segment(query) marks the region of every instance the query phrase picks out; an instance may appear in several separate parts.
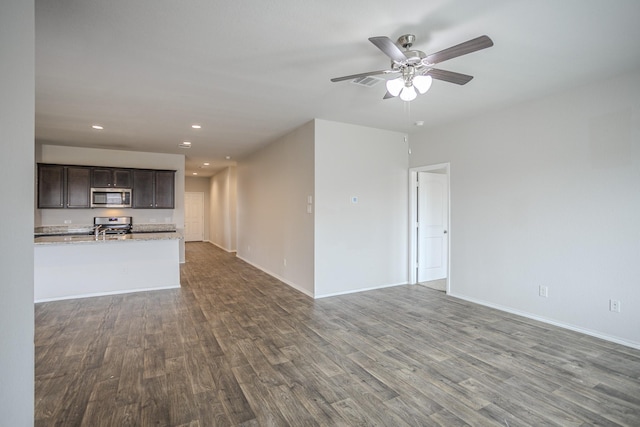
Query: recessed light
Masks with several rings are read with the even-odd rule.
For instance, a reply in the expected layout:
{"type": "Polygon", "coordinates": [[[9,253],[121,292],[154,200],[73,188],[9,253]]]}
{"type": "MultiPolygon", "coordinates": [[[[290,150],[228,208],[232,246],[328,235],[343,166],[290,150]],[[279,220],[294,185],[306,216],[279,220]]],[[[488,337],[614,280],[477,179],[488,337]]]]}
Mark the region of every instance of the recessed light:
{"type": "Polygon", "coordinates": [[[194,175],[198,175],[198,173],[196,172],[191,173],[194,175]]]}
{"type": "Polygon", "coordinates": [[[416,126],[422,126],[424,125],[424,121],[423,121],[419,120],[421,121],[417,121],[413,124],[416,126]]]}
{"type": "Polygon", "coordinates": [[[203,163],[204,166],[208,166],[211,164],[208,162],[203,163]]]}
{"type": "Polygon", "coordinates": [[[179,144],[177,145],[181,148],[191,148],[191,142],[187,141],[185,141],[179,144]]]}
{"type": "Polygon", "coordinates": [[[92,128],[96,130],[102,130],[104,129],[103,126],[99,125],[92,125],[92,128]]]}
{"type": "Polygon", "coordinates": [[[231,156],[225,156],[225,159],[230,160],[231,158],[231,156]]]}
{"type": "Polygon", "coordinates": [[[201,129],[202,126],[198,124],[193,124],[191,127],[194,129],[201,129]]]}

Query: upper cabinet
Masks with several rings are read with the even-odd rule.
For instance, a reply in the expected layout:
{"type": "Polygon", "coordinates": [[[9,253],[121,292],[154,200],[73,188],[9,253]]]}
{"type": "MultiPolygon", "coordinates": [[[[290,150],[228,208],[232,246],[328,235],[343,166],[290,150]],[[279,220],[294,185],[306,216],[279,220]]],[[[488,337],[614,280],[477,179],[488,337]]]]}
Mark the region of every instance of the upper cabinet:
{"type": "Polygon", "coordinates": [[[175,204],[175,171],[153,170],[133,170],[133,201],[132,208],[155,209],[173,209],[175,204]]]}
{"type": "Polygon", "coordinates": [[[90,208],[90,184],[91,168],[88,167],[76,166],[52,165],[38,164],[38,208],[90,208]]]}
{"type": "Polygon", "coordinates": [[[132,208],[144,208],[146,209],[154,208],[154,175],[152,170],[133,170],[132,208]]]}
{"type": "Polygon", "coordinates": [[[175,171],[155,171],[155,187],[154,191],[155,201],[155,208],[172,209],[174,208],[175,200],[175,171]]]}
{"type": "Polygon", "coordinates": [[[64,186],[65,178],[65,170],[64,166],[58,165],[46,165],[38,164],[38,185],[37,192],[38,208],[64,208],[65,196],[64,186]]]}
{"type": "Polygon", "coordinates": [[[105,167],[38,164],[37,191],[37,205],[38,209],[91,208],[91,188],[132,188],[132,208],[155,209],[175,209],[175,171],[169,170],[126,169],[105,167]]]}
{"type": "Polygon", "coordinates": [[[91,168],[87,167],[74,166],[66,167],[66,208],[90,208],[91,201],[90,190],[90,186],[91,168]]]}
{"type": "Polygon", "coordinates": [[[93,167],[91,175],[91,185],[95,188],[131,188],[132,184],[132,171],[128,169],[104,168],[93,167]]]}

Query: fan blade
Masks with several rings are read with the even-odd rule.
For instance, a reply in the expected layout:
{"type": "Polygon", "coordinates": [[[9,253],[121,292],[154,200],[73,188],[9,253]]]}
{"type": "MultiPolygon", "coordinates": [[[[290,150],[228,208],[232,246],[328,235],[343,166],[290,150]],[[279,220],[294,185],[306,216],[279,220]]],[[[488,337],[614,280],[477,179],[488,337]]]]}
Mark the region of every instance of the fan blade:
{"type": "Polygon", "coordinates": [[[396,96],[392,95],[388,90],[383,97],[383,99],[388,99],[393,98],[396,96]]]}
{"type": "Polygon", "coordinates": [[[488,36],[484,35],[462,43],[427,56],[422,62],[426,64],[435,64],[457,57],[467,54],[493,46],[493,41],[488,36]]]}
{"type": "Polygon", "coordinates": [[[402,63],[406,62],[407,58],[397,45],[389,38],[385,36],[370,37],[369,40],[371,42],[396,63],[402,63]]]}
{"type": "Polygon", "coordinates": [[[431,69],[424,74],[432,76],[432,78],[456,84],[463,85],[467,83],[474,78],[469,75],[448,71],[439,69],[431,69]]]}
{"type": "Polygon", "coordinates": [[[353,80],[359,77],[363,77],[376,75],[394,73],[398,71],[392,70],[380,70],[378,71],[373,71],[340,77],[329,79],[333,82],[338,82],[348,80],[353,80]]]}

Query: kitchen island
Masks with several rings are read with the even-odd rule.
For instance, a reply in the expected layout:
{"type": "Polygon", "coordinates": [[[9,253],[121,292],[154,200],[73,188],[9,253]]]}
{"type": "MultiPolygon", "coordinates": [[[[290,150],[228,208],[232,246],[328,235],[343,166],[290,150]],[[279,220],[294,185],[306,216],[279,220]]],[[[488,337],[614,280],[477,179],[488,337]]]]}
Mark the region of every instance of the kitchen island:
{"type": "Polygon", "coordinates": [[[34,241],[34,300],[37,302],[172,288],[180,288],[179,243],[183,236],[177,232],[137,233],[119,235],[110,235],[95,237],[91,235],[65,235],[36,237],[34,241]]]}

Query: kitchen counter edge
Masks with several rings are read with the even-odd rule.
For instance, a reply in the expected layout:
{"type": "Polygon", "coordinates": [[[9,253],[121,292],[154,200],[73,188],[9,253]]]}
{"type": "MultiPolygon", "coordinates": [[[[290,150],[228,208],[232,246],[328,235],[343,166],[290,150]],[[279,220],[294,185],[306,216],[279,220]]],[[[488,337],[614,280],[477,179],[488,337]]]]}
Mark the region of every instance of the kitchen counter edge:
{"type": "Polygon", "coordinates": [[[35,245],[77,244],[104,244],[122,242],[165,240],[183,239],[182,233],[176,232],[166,232],[146,233],[142,233],[135,233],[120,235],[111,235],[101,236],[96,239],[93,235],[68,235],[35,237],[34,240],[35,245]]]}

